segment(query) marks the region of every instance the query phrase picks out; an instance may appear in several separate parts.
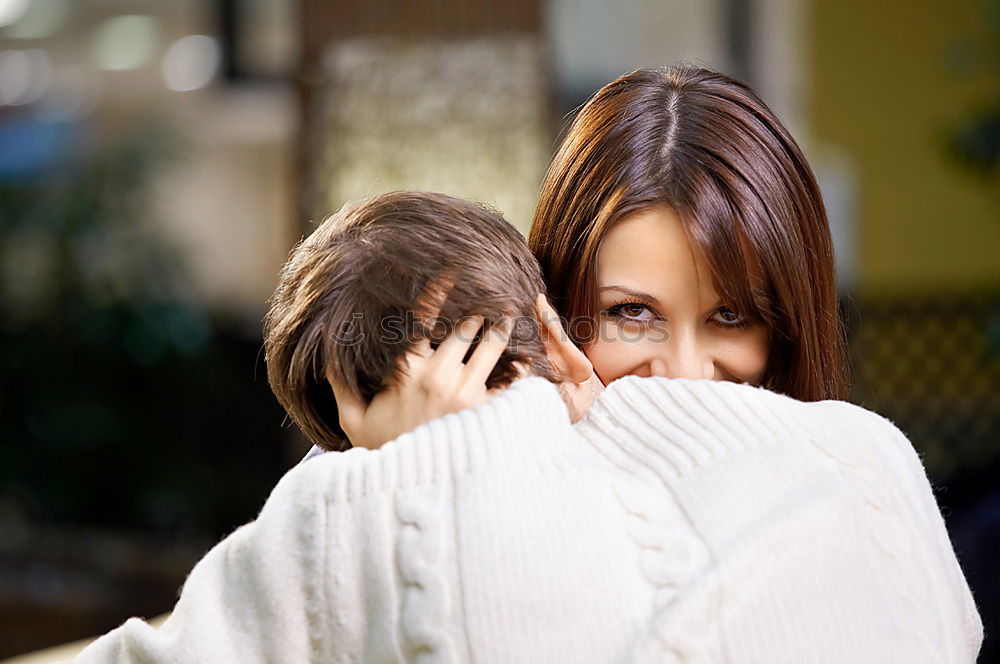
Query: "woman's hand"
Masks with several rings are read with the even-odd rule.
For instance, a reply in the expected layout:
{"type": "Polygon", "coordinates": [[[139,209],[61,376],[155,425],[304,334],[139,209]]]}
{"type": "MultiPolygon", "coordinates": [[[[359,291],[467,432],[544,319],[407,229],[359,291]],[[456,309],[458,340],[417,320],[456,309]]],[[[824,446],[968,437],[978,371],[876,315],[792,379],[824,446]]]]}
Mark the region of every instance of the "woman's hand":
{"type": "Polygon", "coordinates": [[[507,319],[500,325],[494,325],[487,331],[467,363],[462,362],[483,322],[482,315],[461,319],[450,335],[436,348],[432,350],[430,340],[425,338],[416,343],[400,360],[400,379],[394,384],[379,392],[367,406],[334,376],[328,376],[337,402],[340,424],[353,446],[374,449],[432,419],[486,402],[500,390],[486,388],[486,381],[506,347],[513,327],[513,319],[507,319]]]}

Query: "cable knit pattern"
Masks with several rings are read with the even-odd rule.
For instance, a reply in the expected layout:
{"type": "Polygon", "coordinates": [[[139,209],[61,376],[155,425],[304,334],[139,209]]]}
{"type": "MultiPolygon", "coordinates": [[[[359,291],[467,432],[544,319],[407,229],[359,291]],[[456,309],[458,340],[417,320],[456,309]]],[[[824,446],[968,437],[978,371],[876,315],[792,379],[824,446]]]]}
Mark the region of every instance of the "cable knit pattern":
{"type": "Polygon", "coordinates": [[[416,653],[416,661],[426,664],[445,664],[457,661],[453,640],[443,626],[447,625],[447,617],[450,612],[446,573],[442,558],[443,539],[446,535],[441,513],[444,501],[441,490],[434,494],[409,490],[400,492],[396,500],[396,508],[401,524],[398,542],[398,562],[404,586],[401,611],[401,623],[404,636],[411,650],[416,653]]]}
{"type": "Polygon", "coordinates": [[[380,448],[318,455],[287,473],[256,519],[213,548],[193,570],[171,617],[158,631],[134,619],[96,641],[79,657],[79,662],[528,662],[692,662],[745,664],[975,662],[983,629],[919,459],[904,436],[885,419],[840,402],[803,403],[757,388],[729,383],[627,377],[610,384],[581,422],[572,427],[557,389],[541,378],[524,378],[482,406],[432,421],[380,448]]]}
{"type": "Polygon", "coordinates": [[[651,662],[688,661],[700,651],[699,640],[704,632],[691,632],[678,639],[669,640],[660,633],[660,627],[670,616],[669,608],[696,574],[706,568],[710,562],[706,547],[692,531],[685,517],[674,502],[668,499],[660,492],[651,492],[633,484],[620,484],[615,487],[615,494],[625,511],[627,532],[639,548],[638,560],[641,573],[655,589],[650,617],[646,629],[635,643],[624,661],[640,663],[651,662]]]}

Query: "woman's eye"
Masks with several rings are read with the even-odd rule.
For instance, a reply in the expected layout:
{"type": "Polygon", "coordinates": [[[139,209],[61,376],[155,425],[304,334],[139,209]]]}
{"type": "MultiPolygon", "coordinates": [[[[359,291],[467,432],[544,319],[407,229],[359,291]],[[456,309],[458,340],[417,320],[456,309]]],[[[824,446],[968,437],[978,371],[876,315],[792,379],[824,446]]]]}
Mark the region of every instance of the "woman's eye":
{"type": "Polygon", "coordinates": [[[628,320],[643,321],[651,320],[655,317],[646,305],[639,303],[623,303],[614,305],[607,310],[608,315],[628,320]]]}
{"type": "Polygon", "coordinates": [[[726,327],[744,327],[748,322],[745,317],[728,307],[724,306],[717,309],[712,319],[726,327]]]}

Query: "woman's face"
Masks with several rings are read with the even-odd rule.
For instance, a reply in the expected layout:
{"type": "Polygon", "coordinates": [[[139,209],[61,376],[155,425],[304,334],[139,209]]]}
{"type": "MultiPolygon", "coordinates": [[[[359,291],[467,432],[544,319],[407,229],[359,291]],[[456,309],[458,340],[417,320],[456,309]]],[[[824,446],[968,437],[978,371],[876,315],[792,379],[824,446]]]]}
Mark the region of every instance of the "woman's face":
{"type": "Polygon", "coordinates": [[[769,331],[760,323],[749,324],[745,316],[721,300],[715,290],[705,259],[687,239],[680,219],[670,207],[655,207],[627,216],[606,234],[598,254],[597,276],[599,329],[595,342],[583,348],[604,385],[624,375],[677,377],[759,383],[763,376],[769,348],[769,331]]]}

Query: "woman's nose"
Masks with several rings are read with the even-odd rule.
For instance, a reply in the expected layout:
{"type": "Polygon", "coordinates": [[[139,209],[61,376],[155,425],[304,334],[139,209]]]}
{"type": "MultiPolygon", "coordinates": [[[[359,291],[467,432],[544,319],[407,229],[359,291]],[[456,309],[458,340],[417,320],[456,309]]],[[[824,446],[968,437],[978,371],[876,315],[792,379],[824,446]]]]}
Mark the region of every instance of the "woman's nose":
{"type": "Polygon", "coordinates": [[[707,379],[713,379],[715,375],[715,364],[710,355],[695,348],[679,348],[650,360],[650,375],[671,378],[707,379]]]}

